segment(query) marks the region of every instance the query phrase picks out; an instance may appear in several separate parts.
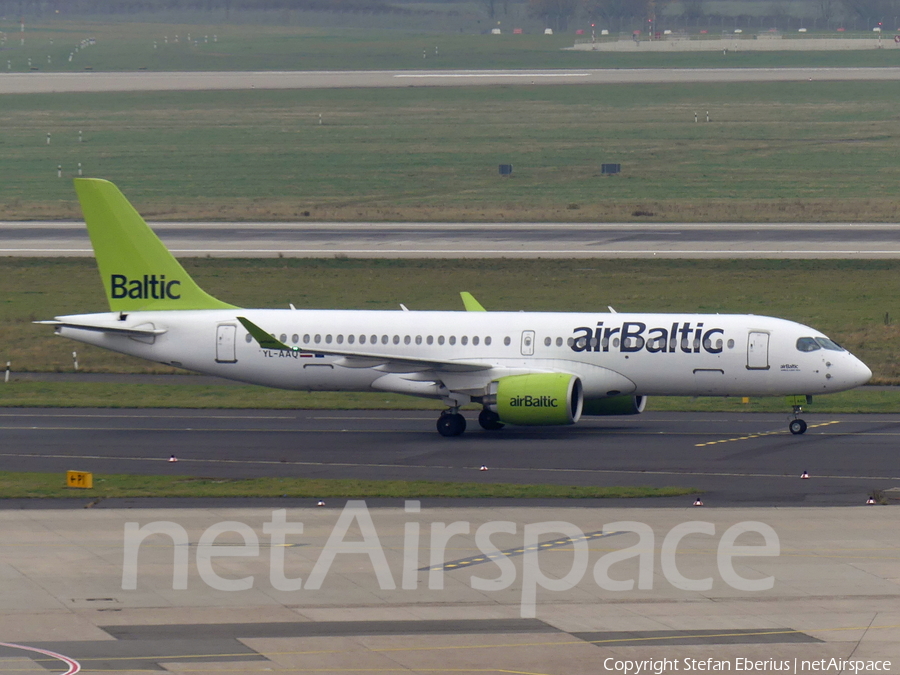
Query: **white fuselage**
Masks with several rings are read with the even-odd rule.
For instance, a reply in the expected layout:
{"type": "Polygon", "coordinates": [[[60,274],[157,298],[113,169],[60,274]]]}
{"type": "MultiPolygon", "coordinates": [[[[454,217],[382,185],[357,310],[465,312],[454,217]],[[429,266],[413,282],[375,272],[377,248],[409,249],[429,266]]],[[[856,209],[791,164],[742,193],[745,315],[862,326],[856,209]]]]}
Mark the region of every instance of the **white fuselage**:
{"type": "Polygon", "coordinates": [[[836,348],[798,349],[798,338],[825,338],[819,331],[788,320],[753,315],[403,311],[241,309],[237,310],[192,310],[96,314],[58,317],[60,321],[90,325],[165,330],[161,335],[140,337],[62,326],[56,329],[61,336],[165,364],[245,382],[287,389],[351,391],[388,391],[438,398],[450,391],[478,392],[492,381],[507,375],[538,372],[568,372],[581,378],[586,400],[618,395],[807,395],[842,391],[865,383],[871,376],[869,369],[849,352],[836,348]],[[298,351],[262,349],[235,317],[245,317],[298,351]],[[431,369],[428,361],[479,364],[482,369],[431,369]]]}

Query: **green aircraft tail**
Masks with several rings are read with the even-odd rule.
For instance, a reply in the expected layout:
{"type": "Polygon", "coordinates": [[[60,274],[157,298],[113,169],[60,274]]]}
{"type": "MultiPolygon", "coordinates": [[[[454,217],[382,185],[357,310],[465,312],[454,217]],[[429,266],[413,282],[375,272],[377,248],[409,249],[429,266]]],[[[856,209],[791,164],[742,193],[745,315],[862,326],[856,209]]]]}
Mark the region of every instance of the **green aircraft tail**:
{"type": "Polygon", "coordinates": [[[111,311],[226,309],[235,307],[218,300],[201,289],[172,255],[114,184],[101,179],[75,178],[75,187],[82,209],[111,311]]]}

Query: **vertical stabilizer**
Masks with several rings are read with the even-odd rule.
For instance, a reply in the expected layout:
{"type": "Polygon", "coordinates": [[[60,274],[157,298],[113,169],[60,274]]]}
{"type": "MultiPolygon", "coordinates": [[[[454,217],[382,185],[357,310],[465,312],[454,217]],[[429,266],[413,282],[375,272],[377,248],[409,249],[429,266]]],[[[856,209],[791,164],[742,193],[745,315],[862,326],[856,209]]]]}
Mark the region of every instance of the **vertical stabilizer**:
{"type": "Polygon", "coordinates": [[[222,302],[203,291],[193,280],[113,183],[101,179],[75,178],[74,182],[94,251],[104,288],[112,311],[226,309],[234,306],[222,302]]]}

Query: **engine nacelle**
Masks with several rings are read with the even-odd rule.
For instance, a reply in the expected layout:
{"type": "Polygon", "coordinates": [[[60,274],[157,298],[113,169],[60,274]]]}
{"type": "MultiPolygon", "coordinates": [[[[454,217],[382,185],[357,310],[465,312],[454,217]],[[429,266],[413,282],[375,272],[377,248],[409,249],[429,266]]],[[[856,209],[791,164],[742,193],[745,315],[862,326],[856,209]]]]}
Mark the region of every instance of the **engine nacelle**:
{"type": "Polygon", "coordinates": [[[537,373],[503,377],[489,384],[489,392],[485,399],[486,407],[499,415],[501,422],[519,425],[563,425],[576,423],[581,415],[584,400],[581,381],[577,376],[563,373],[537,373]]]}
{"type": "Polygon", "coordinates": [[[586,399],[583,406],[583,414],[594,416],[625,415],[634,415],[643,412],[647,401],[647,396],[616,396],[596,399],[586,399]]]}

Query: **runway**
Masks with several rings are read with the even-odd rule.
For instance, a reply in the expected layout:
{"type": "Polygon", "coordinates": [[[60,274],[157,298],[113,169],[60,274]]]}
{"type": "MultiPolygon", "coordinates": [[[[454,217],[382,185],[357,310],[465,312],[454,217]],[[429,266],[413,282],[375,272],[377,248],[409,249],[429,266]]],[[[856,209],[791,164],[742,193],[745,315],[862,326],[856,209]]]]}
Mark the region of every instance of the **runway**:
{"type": "MultiPolygon", "coordinates": [[[[806,259],[827,258],[900,258],[900,224],[869,223],[817,224],[785,223],[720,223],[698,224],[676,223],[511,223],[160,223],[150,224],[170,250],[178,257],[275,257],[446,258],[776,258],[806,259]]],[[[75,222],[6,222],[0,222],[0,256],[93,256],[85,225],[75,222]]]]}
{"type": "MultiPolygon", "coordinates": [[[[181,475],[227,478],[274,476],[536,484],[677,486],[697,489],[708,506],[807,505],[862,505],[872,489],[900,489],[900,466],[895,459],[900,423],[893,415],[803,415],[811,427],[804,436],[792,436],[787,430],[788,415],[704,413],[647,413],[630,417],[587,418],[572,427],[506,428],[499,432],[483,432],[470,412],[469,429],[461,438],[447,439],[435,433],[435,412],[391,411],[273,411],[49,409],[0,409],[0,457],[6,470],[64,472],[70,469],[102,473],[181,475]],[[810,472],[810,480],[800,479],[802,471],[810,472]],[[174,453],[179,462],[167,462],[174,453]]],[[[655,506],[690,506],[691,497],[623,502],[655,506]]]]}
{"type": "Polygon", "coordinates": [[[587,85],[682,83],[849,81],[900,81],[900,68],[884,68],[752,68],[640,69],[503,70],[407,71],[270,71],[248,72],[141,72],[0,73],[0,94],[147,91],[188,91],[213,90],[434,87],[439,86],[486,86],[582,84],[587,85]]]}

